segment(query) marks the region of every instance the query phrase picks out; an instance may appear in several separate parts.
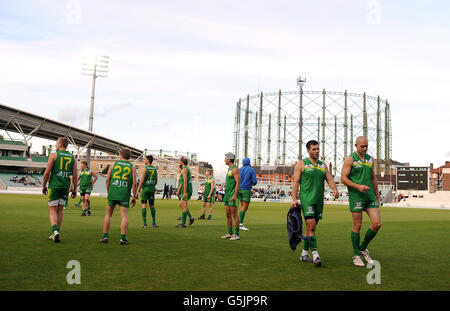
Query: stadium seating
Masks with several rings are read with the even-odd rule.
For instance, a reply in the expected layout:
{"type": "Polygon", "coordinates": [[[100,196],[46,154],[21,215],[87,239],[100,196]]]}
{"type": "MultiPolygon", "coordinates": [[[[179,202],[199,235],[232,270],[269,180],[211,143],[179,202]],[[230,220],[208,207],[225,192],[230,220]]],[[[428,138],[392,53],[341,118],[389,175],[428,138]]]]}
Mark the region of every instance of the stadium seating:
{"type": "Polygon", "coordinates": [[[19,161],[26,161],[28,160],[24,157],[16,156],[0,156],[0,160],[4,160],[19,161]]]}
{"type": "Polygon", "coordinates": [[[30,182],[34,181],[33,177],[34,178],[38,179],[39,181],[36,186],[39,187],[42,185],[42,175],[38,174],[20,174],[13,172],[0,172],[0,178],[7,187],[35,187],[32,185],[27,185],[26,186],[24,182],[19,182],[19,180],[23,177],[27,179],[27,183],[30,182]],[[16,182],[13,181],[16,180],[16,182]]]}
{"type": "Polygon", "coordinates": [[[32,161],[35,162],[48,162],[48,157],[36,156],[32,156],[32,161]]]}
{"type": "Polygon", "coordinates": [[[0,144],[16,145],[26,146],[25,145],[22,141],[7,140],[1,139],[0,142],[0,144]]]}

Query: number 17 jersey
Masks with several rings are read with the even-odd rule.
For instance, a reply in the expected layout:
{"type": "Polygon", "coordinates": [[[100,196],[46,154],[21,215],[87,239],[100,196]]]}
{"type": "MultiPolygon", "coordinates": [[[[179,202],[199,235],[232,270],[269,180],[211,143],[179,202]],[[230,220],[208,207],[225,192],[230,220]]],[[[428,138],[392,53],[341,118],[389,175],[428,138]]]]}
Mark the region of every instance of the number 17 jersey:
{"type": "Polygon", "coordinates": [[[110,180],[110,184],[108,194],[108,200],[113,201],[129,201],[132,187],[133,177],[132,171],[133,167],[132,163],[122,160],[120,160],[115,162],[113,166],[110,180]]]}

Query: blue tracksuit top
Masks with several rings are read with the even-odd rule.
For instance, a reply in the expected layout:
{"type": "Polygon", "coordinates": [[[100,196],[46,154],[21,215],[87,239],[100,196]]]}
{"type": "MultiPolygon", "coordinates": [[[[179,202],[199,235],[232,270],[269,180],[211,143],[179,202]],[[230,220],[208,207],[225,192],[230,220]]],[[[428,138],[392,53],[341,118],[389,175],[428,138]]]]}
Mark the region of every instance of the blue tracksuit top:
{"type": "Polygon", "coordinates": [[[257,183],[257,180],[255,170],[251,167],[249,158],[244,158],[243,163],[243,167],[240,168],[240,190],[251,190],[253,185],[254,187],[257,183]]]}

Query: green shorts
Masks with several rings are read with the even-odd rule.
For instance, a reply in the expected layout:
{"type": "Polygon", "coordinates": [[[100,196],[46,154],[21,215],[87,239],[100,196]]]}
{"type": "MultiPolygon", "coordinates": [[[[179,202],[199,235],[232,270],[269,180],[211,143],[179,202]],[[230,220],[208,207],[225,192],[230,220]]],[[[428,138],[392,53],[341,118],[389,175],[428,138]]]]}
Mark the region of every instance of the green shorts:
{"type": "Polygon", "coordinates": [[[85,194],[89,194],[90,196],[92,188],[90,187],[80,187],[80,196],[84,196],[85,194]]]}
{"type": "Polygon", "coordinates": [[[181,192],[178,196],[178,199],[181,200],[186,201],[190,200],[192,194],[188,193],[186,195],[186,199],[183,198],[183,194],[181,192]]]}
{"type": "Polygon", "coordinates": [[[108,198],[108,205],[112,207],[115,207],[117,205],[124,207],[129,208],[129,206],[130,202],[128,201],[113,200],[109,200],[108,198]]]}
{"type": "Polygon", "coordinates": [[[230,195],[225,194],[224,199],[224,205],[227,206],[233,207],[237,207],[237,204],[238,200],[232,201],[231,198],[232,198],[234,194],[230,194],[230,195]]]}
{"type": "Polygon", "coordinates": [[[316,204],[302,203],[302,209],[305,220],[314,218],[317,221],[323,218],[323,204],[316,204]]]}
{"type": "Polygon", "coordinates": [[[251,201],[251,190],[239,190],[238,192],[237,199],[242,202],[250,203],[251,201]]]}
{"type": "Polygon", "coordinates": [[[153,189],[147,189],[143,188],[141,191],[141,203],[146,204],[148,200],[148,202],[150,205],[154,205],[155,197],[155,190],[153,189]]]}
{"type": "Polygon", "coordinates": [[[64,188],[49,188],[48,191],[48,201],[49,205],[54,206],[60,205],[64,205],[68,198],[69,192],[69,190],[64,188]]]}
{"type": "Polygon", "coordinates": [[[206,202],[213,203],[214,201],[215,193],[212,193],[209,199],[208,198],[209,193],[208,195],[203,195],[202,200],[202,202],[206,202]]]}
{"type": "Polygon", "coordinates": [[[349,207],[351,212],[360,212],[364,211],[368,208],[379,208],[378,202],[375,200],[362,201],[351,199],[349,199],[349,207]]]}

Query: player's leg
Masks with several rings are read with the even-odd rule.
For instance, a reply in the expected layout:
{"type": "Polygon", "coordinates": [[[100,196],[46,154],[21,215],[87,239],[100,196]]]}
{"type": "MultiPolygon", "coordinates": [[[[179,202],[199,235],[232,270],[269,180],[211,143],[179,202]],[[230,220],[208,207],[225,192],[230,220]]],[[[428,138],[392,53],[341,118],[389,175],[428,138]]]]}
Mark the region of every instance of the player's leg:
{"type": "Polygon", "coordinates": [[[90,204],[90,193],[85,193],[85,207],[89,216],[91,215],[90,204]]]}
{"type": "Polygon", "coordinates": [[[188,204],[190,197],[189,193],[186,201],[186,206],[187,216],[189,219],[189,225],[192,225],[195,219],[192,216],[188,207],[188,204]]]}
{"type": "Polygon", "coordinates": [[[108,204],[105,209],[105,216],[103,226],[103,235],[101,239],[100,238],[100,242],[105,243],[109,242],[108,241],[111,218],[113,214],[116,203],[111,201],[108,201],[108,204]]]}
{"type": "Polygon", "coordinates": [[[187,201],[186,201],[181,198],[180,202],[180,206],[182,210],[182,220],[181,224],[177,225],[177,227],[186,227],[186,222],[187,214],[187,201]]]}
{"type": "Polygon", "coordinates": [[[57,208],[57,223],[59,231],[61,230],[62,223],[63,219],[63,213],[64,203],[60,201],[60,203],[57,208]]]}
{"type": "Polygon", "coordinates": [[[155,192],[151,192],[150,194],[149,201],[149,205],[152,218],[152,226],[154,227],[158,227],[156,223],[156,210],[154,205],[155,199],[155,192]]]}
{"type": "MultiPolygon", "coordinates": [[[[230,207],[231,215],[234,221],[235,233],[230,239],[231,240],[239,240],[240,238],[239,224],[240,224],[239,218],[237,210],[236,202],[235,200],[234,204],[230,204],[230,207]]],[[[232,200],[231,202],[233,202],[232,200]]]]}
{"type": "Polygon", "coordinates": [[[197,219],[205,219],[206,210],[207,200],[204,196],[202,199],[203,202],[202,207],[202,213],[200,217],[197,219]]]}
{"type": "MultiPolygon", "coordinates": [[[[313,262],[313,258],[309,255],[309,249],[312,248],[312,240],[303,240],[303,247],[302,252],[300,257],[301,261],[311,262],[312,263],[313,262]]],[[[316,223],[315,219],[311,216],[306,216],[305,219],[306,226],[306,230],[305,235],[309,237],[313,237],[315,234],[315,227],[316,223]]],[[[316,246],[317,248],[317,243],[316,246]]]]}
{"type": "Polygon", "coordinates": [[[142,204],[141,212],[143,223],[143,228],[147,228],[147,222],[146,218],[147,214],[147,200],[141,200],[141,206],[142,204]]]}
{"type": "Polygon", "coordinates": [[[128,212],[129,208],[126,206],[120,206],[121,226],[120,245],[129,244],[128,239],[127,241],[126,237],[128,226],[128,212]]]}
{"type": "Polygon", "coordinates": [[[365,266],[360,257],[359,249],[360,243],[360,232],[362,221],[362,212],[360,211],[354,212],[356,211],[351,211],[353,224],[351,235],[351,239],[353,251],[353,261],[354,265],[359,266],[365,266]]]}
{"type": "Polygon", "coordinates": [[[246,202],[244,198],[241,199],[243,199],[241,202],[241,207],[239,212],[240,226],[240,230],[248,231],[249,229],[244,226],[244,221],[245,215],[247,211],[249,206],[249,202],[246,202]]]}
{"type": "Polygon", "coordinates": [[[86,207],[85,192],[83,192],[85,191],[81,192],[81,200],[82,212],[81,216],[86,216],[86,207]]]}
{"type": "Polygon", "coordinates": [[[59,237],[58,216],[58,200],[54,201],[52,201],[48,202],[49,212],[49,217],[51,228],[52,235],[48,238],[56,242],[57,244],[59,241],[59,237]],[[57,240],[54,238],[57,237],[57,240]]]}
{"type": "Polygon", "coordinates": [[[227,221],[227,234],[221,237],[223,239],[229,238],[228,239],[232,237],[232,221],[230,205],[229,207],[226,201],[225,204],[225,209],[227,221]]]}
{"type": "Polygon", "coordinates": [[[359,246],[360,252],[360,254],[364,256],[365,260],[369,263],[373,264],[373,259],[369,256],[369,252],[367,248],[370,242],[376,235],[381,227],[381,216],[380,209],[378,208],[366,208],[366,211],[369,217],[371,224],[365,234],[364,239],[360,247],[359,246]]]}

